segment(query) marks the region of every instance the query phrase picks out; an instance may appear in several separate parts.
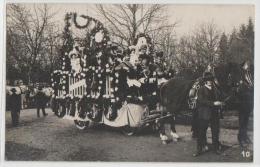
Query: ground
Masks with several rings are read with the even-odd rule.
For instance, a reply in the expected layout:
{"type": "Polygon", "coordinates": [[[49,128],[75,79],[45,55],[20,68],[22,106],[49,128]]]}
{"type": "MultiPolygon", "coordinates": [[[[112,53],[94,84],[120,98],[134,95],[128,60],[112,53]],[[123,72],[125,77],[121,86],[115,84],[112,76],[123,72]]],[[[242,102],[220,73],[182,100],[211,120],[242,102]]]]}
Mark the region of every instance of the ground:
{"type": "MultiPolygon", "coordinates": [[[[6,136],[5,159],[8,161],[111,161],[164,162],[252,162],[253,154],[251,144],[248,150],[249,157],[243,157],[241,153],[241,149],[237,142],[237,129],[227,129],[226,125],[231,119],[237,119],[237,117],[226,117],[222,122],[221,134],[220,139],[224,147],[223,153],[220,155],[210,152],[199,157],[193,157],[192,154],[196,148],[196,141],[191,138],[190,125],[177,125],[177,130],[181,138],[179,142],[172,142],[166,145],[161,143],[158,133],[148,129],[144,130],[133,136],[126,136],[122,134],[118,128],[113,128],[102,125],[95,125],[86,130],[78,130],[75,126],[72,120],[67,120],[58,118],[52,113],[50,109],[47,109],[48,116],[37,118],[36,113],[36,109],[28,109],[21,112],[20,125],[17,127],[11,127],[11,118],[9,110],[6,113],[6,136]]],[[[210,131],[208,131],[209,141],[210,143],[210,131]]],[[[250,136],[252,139],[252,131],[249,131],[250,136]]],[[[234,125],[238,122],[235,120],[234,125]]]]}

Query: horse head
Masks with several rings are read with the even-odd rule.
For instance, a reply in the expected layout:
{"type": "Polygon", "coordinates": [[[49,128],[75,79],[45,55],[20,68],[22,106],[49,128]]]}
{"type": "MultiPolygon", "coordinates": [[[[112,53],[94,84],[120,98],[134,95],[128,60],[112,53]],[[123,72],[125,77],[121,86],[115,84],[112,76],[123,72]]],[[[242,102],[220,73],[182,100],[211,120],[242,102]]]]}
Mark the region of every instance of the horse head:
{"type": "Polygon", "coordinates": [[[226,63],[228,64],[224,64],[217,66],[214,68],[215,82],[221,93],[224,97],[223,99],[226,100],[228,104],[237,104],[239,103],[239,99],[241,95],[241,93],[246,92],[250,89],[248,88],[254,86],[251,84],[247,84],[247,85],[246,89],[243,83],[242,85],[241,82],[246,76],[245,77],[246,74],[242,68],[243,67],[239,64],[235,63],[226,63]]]}

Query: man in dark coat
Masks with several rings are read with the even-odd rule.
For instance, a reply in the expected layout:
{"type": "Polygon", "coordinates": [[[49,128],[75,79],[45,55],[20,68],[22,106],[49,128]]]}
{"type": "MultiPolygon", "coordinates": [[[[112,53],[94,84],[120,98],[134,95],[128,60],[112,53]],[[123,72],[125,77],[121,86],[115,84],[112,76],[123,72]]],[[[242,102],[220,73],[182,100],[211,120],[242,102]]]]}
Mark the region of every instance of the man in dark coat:
{"type": "Polygon", "coordinates": [[[46,116],[49,114],[45,113],[45,109],[47,100],[46,94],[45,96],[44,92],[42,92],[42,87],[40,87],[39,86],[38,91],[35,96],[36,105],[37,109],[37,117],[40,117],[40,109],[42,109],[42,112],[44,116],[46,116]]]}
{"type": "Polygon", "coordinates": [[[213,85],[213,78],[214,80],[212,73],[208,72],[205,72],[203,77],[205,82],[205,85],[201,87],[198,91],[198,127],[197,150],[195,154],[193,154],[193,156],[197,156],[208,150],[206,133],[209,126],[210,124],[212,135],[212,142],[214,151],[218,154],[220,154],[219,132],[219,117],[218,106],[221,106],[225,104],[219,100],[218,102],[218,98],[215,89],[213,85]]]}
{"type": "Polygon", "coordinates": [[[249,119],[250,115],[253,110],[254,92],[253,69],[252,71],[250,68],[250,63],[249,61],[245,61],[242,65],[241,78],[239,87],[238,96],[240,100],[240,104],[238,105],[239,115],[239,127],[238,140],[241,146],[251,143],[251,142],[247,134],[247,131],[249,119]]]}
{"type": "Polygon", "coordinates": [[[10,105],[11,113],[12,121],[12,125],[15,126],[13,127],[18,126],[19,122],[20,113],[21,107],[21,94],[16,94],[16,90],[17,89],[13,88],[11,90],[12,93],[10,97],[10,105]]]}

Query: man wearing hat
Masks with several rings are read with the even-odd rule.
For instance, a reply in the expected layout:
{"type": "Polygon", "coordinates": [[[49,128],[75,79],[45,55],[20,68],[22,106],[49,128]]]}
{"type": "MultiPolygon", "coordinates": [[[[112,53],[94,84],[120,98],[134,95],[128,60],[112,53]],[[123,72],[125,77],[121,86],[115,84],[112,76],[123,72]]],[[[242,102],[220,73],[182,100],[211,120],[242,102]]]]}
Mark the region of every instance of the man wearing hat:
{"type": "Polygon", "coordinates": [[[218,107],[219,107],[225,104],[219,100],[218,102],[218,98],[213,83],[214,78],[211,72],[205,72],[203,76],[204,81],[205,85],[201,87],[198,91],[198,121],[197,119],[198,127],[197,149],[197,151],[193,155],[193,156],[197,156],[208,150],[206,133],[209,126],[210,124],[212,135],[212,142],[215,153],[220,154],[219,132],[219,116],[218,107]]]}
{"type": "Polygon", "coordinates": [[[10,90],[12,94],[11,93],[10,100],[10,105],[11,113],[12,121],[12,125],[15,126],[13,127],[18,126],[20,114],[21,106],[21,94],[18,93],[15,88],[13,88],[10,90]]]}
{"type": "Polygon", "coordinates": [[[251,141],[249,137],[248,138],[247,130],[249,119],[251,112],[253,112],[254,92],[253,69],[249,69],[251,65],[249,60],[246,60],[246,61],[242,63],[241,70],[241,78],[239,86],[239,91],[238,95],[239,99],[241,102],[239,105],[239,127],[238,140],[241,146],[245,146],[247,144],[251,143],[251,141]]]}
{"type": "Polygon", "coordinates": [[[39,86],[38,88],[38,92],[36,93],[35,98],[37,110],[37,117],[40,117],[40,109],[42,109],[42,112],[44,116],[46,116],[49,114],[45,113],[45,109],[47,101],[47,97],[46,96],[42,90],[42,86],[39,86]]]}

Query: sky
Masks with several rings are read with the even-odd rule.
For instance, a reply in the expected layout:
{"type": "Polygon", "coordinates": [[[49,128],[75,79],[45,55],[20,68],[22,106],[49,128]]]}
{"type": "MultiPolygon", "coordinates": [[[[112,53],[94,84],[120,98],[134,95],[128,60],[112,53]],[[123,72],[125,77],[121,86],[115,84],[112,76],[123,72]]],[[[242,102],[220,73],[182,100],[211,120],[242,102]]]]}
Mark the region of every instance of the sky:
{"type": "MultiPolygon", "coordinates": [[[[178,22],[177,26],[175,30],[177,37],[187,34],[187,35],[191,33],[195,30],[196,26],[202,23],[210,22],[214,22],[219,30],[229,34],[234,28],[239,28],[240,24],[245,24],[248,22],[248,18],[251,17],[254,21],[255,17],[255,10],[254,5],[171,5],[173,4],[167,6],[167,11],[166,11],[169,16],[169,22],[171,23],[178,22]]],[[[95,10],[95,4],[75,4],[66,3],[64,4],[51,4],[51,9],[57,12],[55,19],[63,30],[64,21],[64,17],[67,12],[76,12],[80,15],[83,14],[91,16],[97,18],[97,14],[95,10]]]]}
{"type": "Polygon", "coordinates": [[[228,33],[232,31],[234,27],[238,27],[242,24],[244,24],[248,22],[248,18],[250,17],[254,20],[255,19],[254,6],[252,5],[173,5],[169,7],[169,12],[173,14],[171,14],[171,19],[172,21],[176,20],[180,22],[176,30],[177,35],[178,34],[187,34],[193,31],[195,27],[199,24],[206,22],[210,22],[212,21],[217,25],[220,30],[225,32],[228,33]]]}

